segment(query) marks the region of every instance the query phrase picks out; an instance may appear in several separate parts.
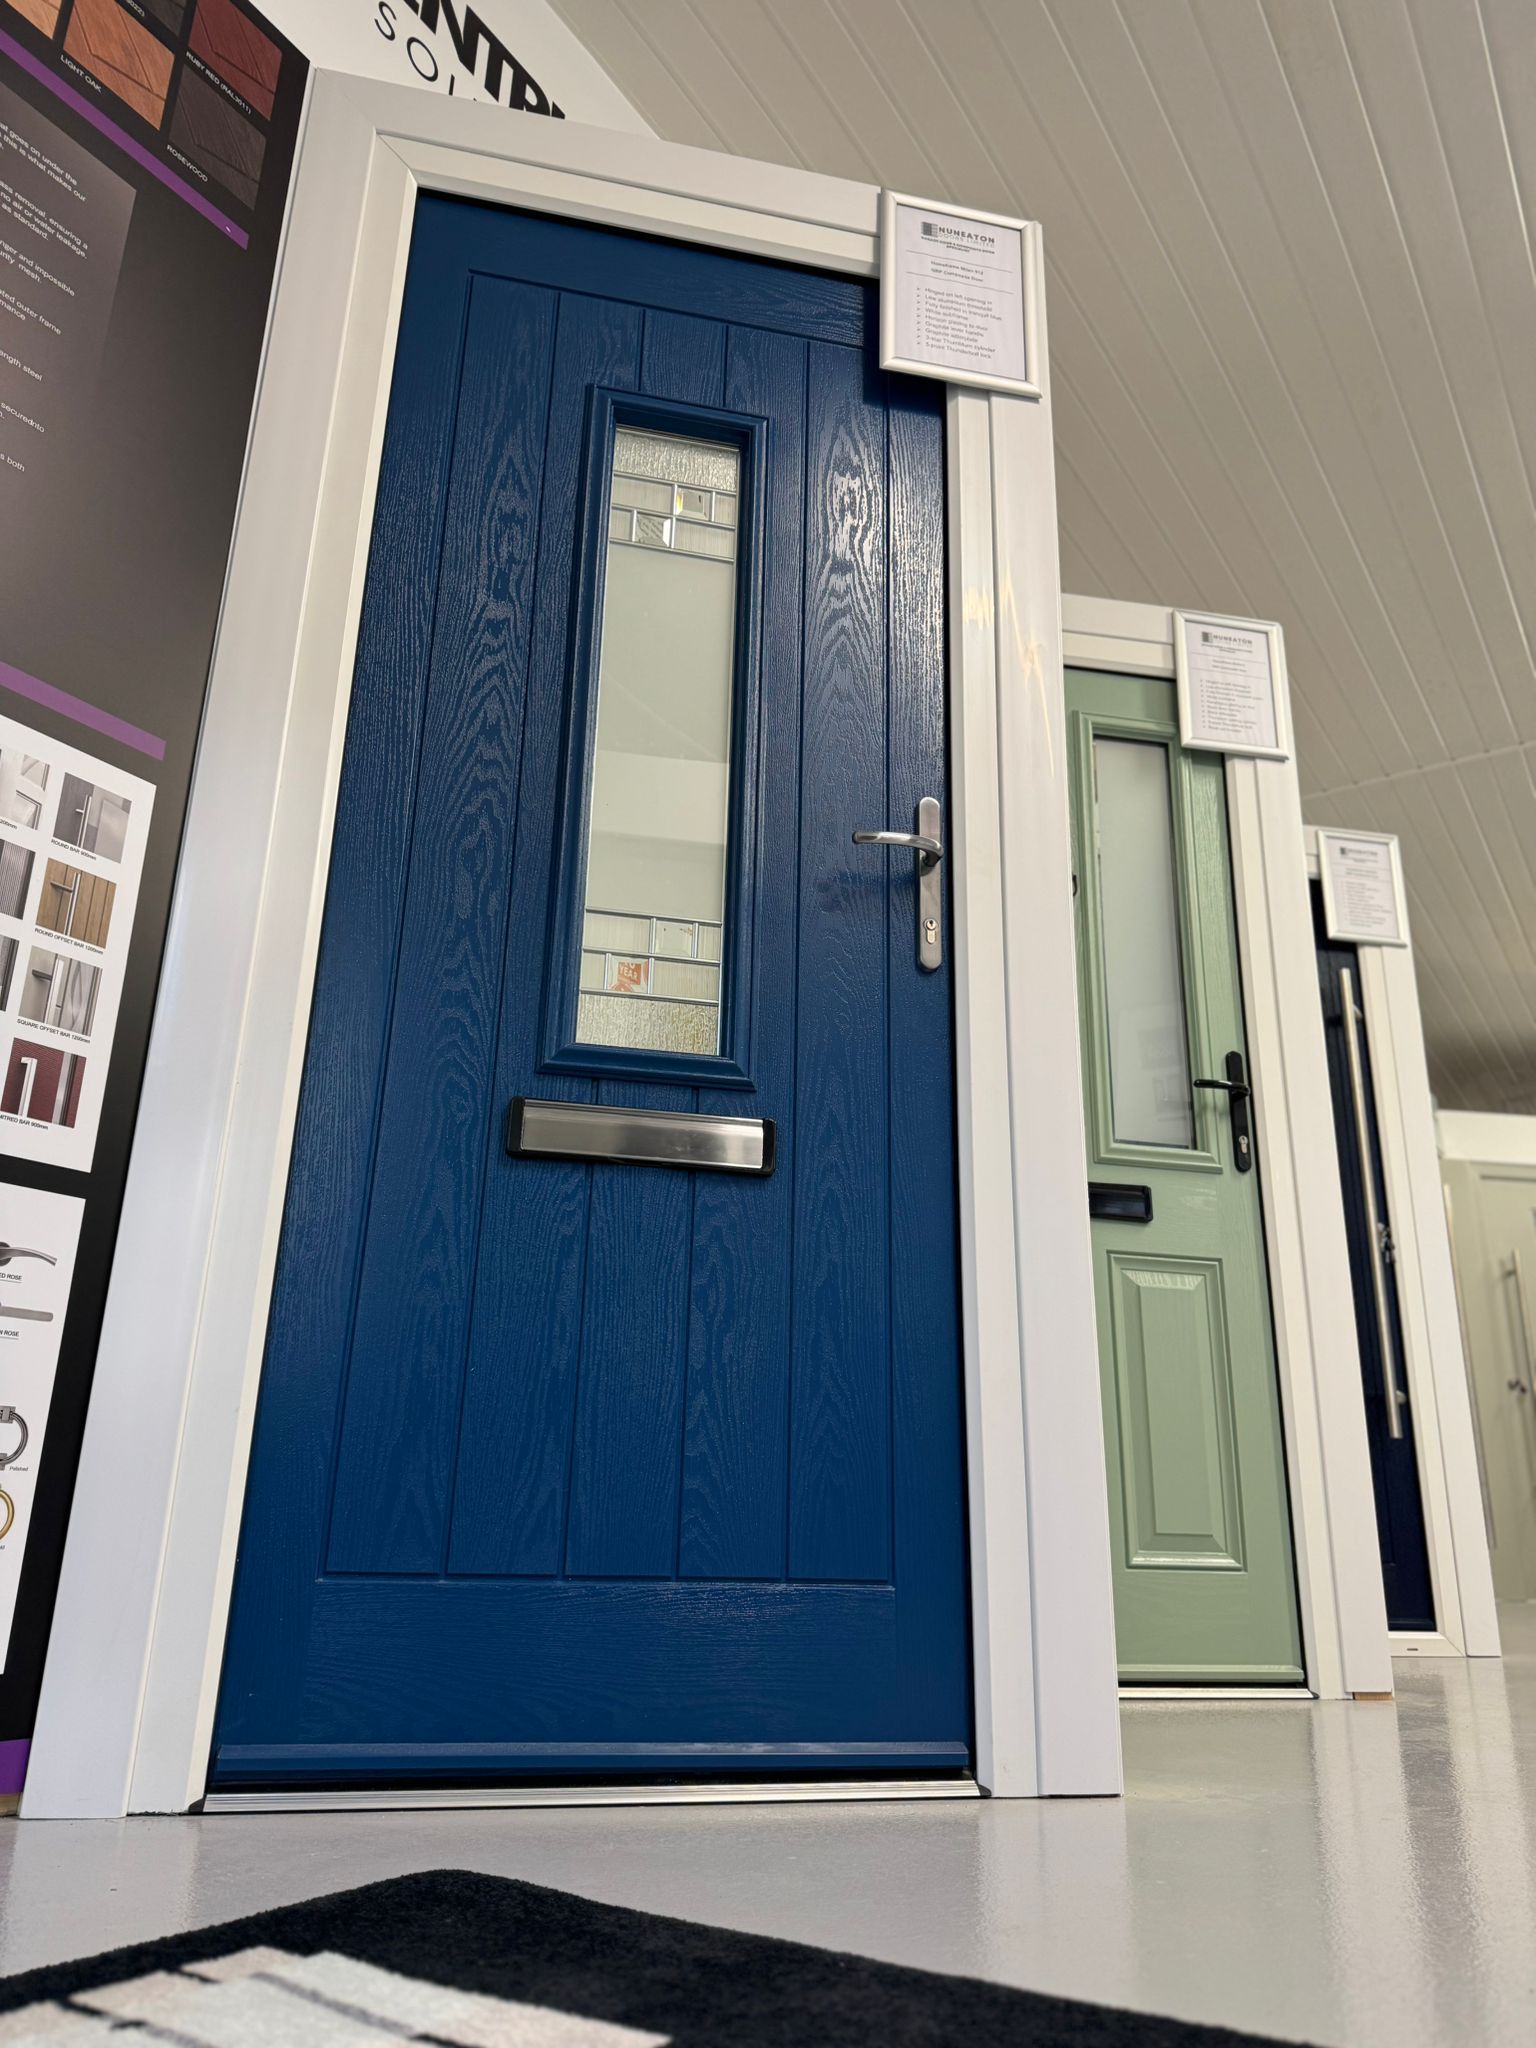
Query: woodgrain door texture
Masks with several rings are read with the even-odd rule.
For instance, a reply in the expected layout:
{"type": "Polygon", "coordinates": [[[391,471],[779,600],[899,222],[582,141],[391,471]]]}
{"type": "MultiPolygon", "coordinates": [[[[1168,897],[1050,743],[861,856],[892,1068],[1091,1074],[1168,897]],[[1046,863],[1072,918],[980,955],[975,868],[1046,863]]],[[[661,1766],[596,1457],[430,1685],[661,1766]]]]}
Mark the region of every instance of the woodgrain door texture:
{"type": "Polygon", "coordinates": [[[193,19],[189,47],[207,66],[266,119],[272,115],[282,56],[276,44],[228,0],[199,0],[193,19]]]}
{"type": "MultiPolygon", "coordinates": [[[[40,929],[62,933],[93,946],[104,947],[108,939],[116,894],[116,884],[99,873],[80,869],[56,859],[47,860],[36,920],[40,929]]],[[[4,888],[4,859],[0,854],[0,895],[4,888]]]]}
{"type": "Polygon", "coordinates": [[[1391,1217],[1376,1114],[1371,1050],[1362,1002],[1358,949],[1328,937],[1320,884],[1312,884],[1314,926],[1336,1140],[1338,1149],[1388,1625],[1395,1630],[1430,1631],[1436,1627],[1433,1591],[1391,1232],[1391,1217]],[[1395,1388],[1400,1433],[1394,1436],[1388,1422],[1387,1381],[1395,1388]],[[1347,1004],[1353,1005],[1353,1058],[1347,1004]],[[1373,1219],[1379,1242],[1373,1250],[1373,1219]]]}
{"type": "MultiPolygon", "coordinates": [[[[970,1735],[949,973],[918,968],[913,857],[851,844],[854,829],[911,826],[919,798],[945,795],[943,389],[878,371],[872,286],[433,198],[421,202],[406,292],[302,1097],[242,1533],[213,1767],[220,1785],[965,1769],[970,1735]],[[626,573],[643,580],[683,547],[736,562],[724,934],[675,901],[651,905],[649,965],[682,948],[701,988],[724,960],[719,1049],[685,1053],[578,1043],[587,815],[609,537],[655,518],[626,573]],[[509,1156],[504,1135],[512,1098],[774,1120],[777,1164],[766,1178],[509,1156]],[[655,513],[608,510],[615,437],[633,430],[736,451],[739,492],[661,487],[655,513]]],[[[639,720],[609,779],[658,845],[687,838],[687,821],[640,803],[655,771],[700,784],[694,733],[639,720]]],[[[641,969],[613,983],[649,1000],[641,969]]]]}
{"type": "Polygon", "coordinates": [[[62,9],[63,0],[8,0],[20,15],[43,33],[51,37],[56,29],[62,9]]]}
{"type": "Polygon", "coordinates": [[[1110,1494],[1118,1653],[1124,1683],[1298,1684],[1304,1678],[1260,1193],[1246,1101],[1229,1090],[1245,1084],[1246,1058],[1222,760],[1179,747],[1173,683],[1072,670],[1067,677],[1091,1212],[1110,1494]]]}
{"type": "Polygon", "coordinates": [[[174,62],[173,52],[149,28],[113,0],[74,0],[63,48],[112,93],[155,129],[161,125],[174,62]]]}
{"type": "Polygon", "coordinates": [[[191,69],[183,69],[170,128],[170,140],[250,210],[256,203],[265,151],[265,135],[240,110],[221,97],[216,87],[191,69]]]}

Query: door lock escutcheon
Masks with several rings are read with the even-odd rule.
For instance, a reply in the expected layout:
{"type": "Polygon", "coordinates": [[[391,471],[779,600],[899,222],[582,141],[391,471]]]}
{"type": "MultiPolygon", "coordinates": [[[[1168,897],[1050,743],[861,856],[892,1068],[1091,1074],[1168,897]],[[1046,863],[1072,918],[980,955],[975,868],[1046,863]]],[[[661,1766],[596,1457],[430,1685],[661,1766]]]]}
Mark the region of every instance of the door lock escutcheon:
{"type": "Polygon", "coordinates": [[[1195,1078],[1192,1085],[1199,1089],[1225,1092],[1228,1099],[1234,1150],[1234,1165],[1237,1172],[1246,1173],[1253,1168],[1252,1127],[1250,1109],[1252,1089],[1247,1080],[1243,1054],[1232,1050],[1225,1058],[1226,1079],[1195,1078]]]}
{"type": "Polygon", "coordinates": [[[853,843],[908,850],[914,854],[917,903],[917,955],[919,968],[931,972],[942,965],[942,917],[943,899],[941,865],[943,857],[941,805],[935,797],[923,797],[916,806],[914,832],[883,830],[855,830],[852,835],[853,843]]]}

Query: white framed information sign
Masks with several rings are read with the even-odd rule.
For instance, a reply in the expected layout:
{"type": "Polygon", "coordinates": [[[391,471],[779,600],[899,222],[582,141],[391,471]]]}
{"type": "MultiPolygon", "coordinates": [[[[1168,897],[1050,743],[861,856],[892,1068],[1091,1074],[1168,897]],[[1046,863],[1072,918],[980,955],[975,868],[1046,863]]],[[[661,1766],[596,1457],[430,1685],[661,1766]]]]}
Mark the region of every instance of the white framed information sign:
{"type": "Polygon", "coordinates": [[[1176,610],[1172,613],[1181,741],[1188,748],[1278,760],[1290,759],[1292,747],[1282,629],[1277,623],[1176,610]]]}
{"type": "Polygon", "coordinates": [[[1316,835],[1326,931],[1330,938],[1357,944],[1404,946],[1409,944],[1399,841],[1395,835],[1319,828],[1316,835]]]}
{"type": "Polygon", "coordinates": [[[880,367],[1035,398],[1040,397],[1036,302],[1038,224],[1021,219],[967,210],[884,190],[880,218],[880,367]]]}

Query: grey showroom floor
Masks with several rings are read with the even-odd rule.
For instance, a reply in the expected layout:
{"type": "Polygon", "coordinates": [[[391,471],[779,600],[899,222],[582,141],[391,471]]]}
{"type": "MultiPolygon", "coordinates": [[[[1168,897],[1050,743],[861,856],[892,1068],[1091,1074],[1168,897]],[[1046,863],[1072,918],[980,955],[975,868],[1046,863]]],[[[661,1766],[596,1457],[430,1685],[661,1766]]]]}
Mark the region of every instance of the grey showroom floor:
{"type": "Polygon", "coordinates": [[[10,1972],[416,1869],[450,1865],[516,1875],[610,1901],[955,1972],[1344,2048],[1437,2043],[1529,2043],[1536,2038],[1536,1606],[1504,1610],[1505,1662],[1401,1664],[1396,1704],[1139,1704],[1124,1711],[1128,1796],[1124,1801],[988,1802],[241,1816],[181,1820],[0,1824],[0,1970],[10,1972]]]}

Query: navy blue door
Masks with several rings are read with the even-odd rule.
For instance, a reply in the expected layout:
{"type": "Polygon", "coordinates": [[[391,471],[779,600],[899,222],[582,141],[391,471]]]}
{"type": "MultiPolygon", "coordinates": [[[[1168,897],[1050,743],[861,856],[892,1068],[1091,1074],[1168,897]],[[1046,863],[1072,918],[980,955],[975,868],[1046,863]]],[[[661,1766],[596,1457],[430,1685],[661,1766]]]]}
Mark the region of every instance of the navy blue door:
{"type": "Polygon", "coordinates": [[[955,1770],[969,1763],[970,1717],[949,969],[919,969],[913,856],[850,843],[854,829],[911,828],[918,799],[945,796],[943,390],[878,371],[873,290],[862,283],[430,198],[414,230],[299,1119],[260,1398],[215,1745],[216,1784],[507,1780],[520,1775],[955,1770]],[[777,1159],[766,1178],[508,1156],[507,1109],[515,1097],[773,1119],[777,1159]],[[635,846],[699,870],[692,803],[727,824],[713,875],[719,906],[633,899],[635,846]],[[638,698],[658,646],[681,678],[675,718],[638,698]],[[713,645],[729,646],[729,696],[711,711],[694,673],[713,645]],[[733,566],[733,598],[700,573],[667,563],[680,550],[733,566]],[[680,617],[653,579],[702,594],[680,617]]]}
{"type": "Polygon", "coordinates": [[[1412,1413],[1405,1398],[1399,1405],[1402,1433],[1394,1439],[1388,1427],[1380,1322],[1376,1307],[1366,1199],[1366,1176],[1370,1175],[1378,1223],[1388,1232],[1384,1272],[1396,1387],[1406,1393],[1401,1317],[1390,1245],[1390,1217],[1377,1121],[1369,1042],[1360,1005],[1360,976],[1356,947],[1327,937],[1320,886],[1313,883],[1312,897],[1318,968],[1343,1195],[1388,1623],[1396,1630],[1432,1630],[1436,1627],[1412,1413]],[[1341,969],[1352,977],[1369,1155],[1362,1158],[1349,1060],[1341,969]]]}

